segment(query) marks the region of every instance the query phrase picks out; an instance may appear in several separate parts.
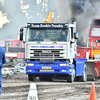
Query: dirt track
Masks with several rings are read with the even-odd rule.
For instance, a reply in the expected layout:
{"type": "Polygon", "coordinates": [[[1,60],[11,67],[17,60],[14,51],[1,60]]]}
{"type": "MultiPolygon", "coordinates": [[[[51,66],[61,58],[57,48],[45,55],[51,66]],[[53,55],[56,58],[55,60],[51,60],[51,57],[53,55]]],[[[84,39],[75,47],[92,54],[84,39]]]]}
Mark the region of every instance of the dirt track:
{"type": "MultiPolygon", "coordinates": [[[[36,83],[37,87],[38,97],[39,100],[88,100],[89,98],[91,88],[92,84],[91,80],[90,82],[80,82],[68,83],[65,81],[50,81],[52,82],[47,81],[43,82],[45,81],[39,81],[38,77],[36,82],[33,82],[36,83]]],[[[0,100],[27,100],[28,93],[29,91],[30,83],[32,83],[28,81],[27,75],[23,74],[16,74],[8,78],[4,78],[3,81],[3,85],[2,92],[0,100]]],[[[97,82],[93,82],[95,83],[96,93],[96,97],[97,99],[95,100],[100,100],[100,80],[95,81],[97,82]]]]}

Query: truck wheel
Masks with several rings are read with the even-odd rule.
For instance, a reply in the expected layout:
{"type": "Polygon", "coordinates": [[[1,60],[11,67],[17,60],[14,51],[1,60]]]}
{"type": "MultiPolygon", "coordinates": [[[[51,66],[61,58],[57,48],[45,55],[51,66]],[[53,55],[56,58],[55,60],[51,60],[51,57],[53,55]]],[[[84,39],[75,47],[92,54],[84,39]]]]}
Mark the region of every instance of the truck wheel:
{"type": "Polygon", "coordinates": [[[69,82],[73,83],[74,82],[75,74],[75,70],[73,68],[73,72],[72,75],[68,75],[67,78],[67,82],[69,82]]]}
{"type": "Polygon", "coordinates": [[[37,78],[33,75],[31,74],[28,74],[28,80],[31,81],[35,81],[36,79],[37,78]]]}
{"type": "Polygon", "coordinates": [[[7,62],[11,62],[11,59],[10,58],[6,58],[7,62]]]}
{"type": "Polygon", "coordinates": [[[78,77],[79,82],[80,81],[84,81],[83,82],[87,81],[87,69],[86,65],[84,65],[84,69],[83,76],[78,77]]]}
{"type": "Polygon", "coordinates": [[[90,76],[94,78],[93,79],[91,78],[90,82],[92,80],[93,81],[97,80],[98,74],[98,72],[96,68],[95,67],[95,71],[93,76],[90,76]]]}
{"type": "Polygon", "coordinates": [[[97,80],[98,76],[98,72],[96,68],[95,69],[95,80],[97,80]]]}
{"type": "Polygon", "coordinates": [[[13,58],[13,60],[12,60],[15,64],[17,62],[17,58],[13,58]]]}
{"type": "Polygon", "coordinates": [[[88,75],[88,81],[93,81],[97,80],[98,76],[98,72],[96,68],[95,69],[95,70],[93,74],[94,75],[88,75]]]}

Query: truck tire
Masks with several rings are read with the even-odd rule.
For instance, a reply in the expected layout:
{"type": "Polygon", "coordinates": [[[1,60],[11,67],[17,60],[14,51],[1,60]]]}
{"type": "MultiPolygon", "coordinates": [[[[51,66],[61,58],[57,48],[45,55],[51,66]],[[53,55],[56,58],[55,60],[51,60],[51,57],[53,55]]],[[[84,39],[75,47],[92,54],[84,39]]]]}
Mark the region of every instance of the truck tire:
{"type": "Polygon", "coordinates": [[[13,58],[13,60],[12,60],[15,64],[17,62],[17,58],[13,58]]]}
{"type": "Polygon", "coordinates": [[[97,80],[98,76],[98,72],[96,68],[95,69],[94,74],[89,76],[88,77],[88,81],[93,81],[97,80]]]}
{"type": "Polygon", "coordinates": [[[36,79],[36,77],[32,74],[28,74],[28,80],[31,81],[35,81],[36,79]]]}
{"type": "Polygon", "coordinates": [[[95,80],[97,80],[98,76],[98,72],[96,68],[95,69],[95,80]]]}
{"type": "Polygon", "coordinates": [[[11,62],[11,59],[8,57],[6,58],[7,62],[11,62]]]}
{"type": "Polygon", "coordinates": [[[83,76],[78,77],[78,81],[86,82],[87,80],[87,69],[86,65],[84,65],[84,69],[83,76]]]}
{"type": "Polygon", "coordinates": [[[75,74],[75,70],[73,68],[73,72],[72,75],[68,75],[67,78],[67,82],[73,83],[74,82],[75,74]]]}

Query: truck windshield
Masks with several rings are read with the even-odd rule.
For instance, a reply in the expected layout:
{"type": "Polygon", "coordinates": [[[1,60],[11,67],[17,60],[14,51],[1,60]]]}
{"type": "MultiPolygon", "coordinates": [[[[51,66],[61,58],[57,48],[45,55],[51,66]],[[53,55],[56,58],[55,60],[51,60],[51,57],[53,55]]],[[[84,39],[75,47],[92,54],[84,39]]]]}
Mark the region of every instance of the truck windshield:
{"type": "Polygon", "coordinates": [[[38,41],[46,42],[55,41],[64,42],[65,41],[69,41],[69,36],[68,32],[69,34],[69,29],[68,28],[66,29],[30,29],[28,28],[26,32],[26,41],[31,41],[29,42],[33,41],[31,42],[35,41],[33,42],[38,41]]]}
{"type": "Polygon", "coordinates": [[[100,28],[92,28],[91,35],[92,36],[100,36],[100,28]]]}

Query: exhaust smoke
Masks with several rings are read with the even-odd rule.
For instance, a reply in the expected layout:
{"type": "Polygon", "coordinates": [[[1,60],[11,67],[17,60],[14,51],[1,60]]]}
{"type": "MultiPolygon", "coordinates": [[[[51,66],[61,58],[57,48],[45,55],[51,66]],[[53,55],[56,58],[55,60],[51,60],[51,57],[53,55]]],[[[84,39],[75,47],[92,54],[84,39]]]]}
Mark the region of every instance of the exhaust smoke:
{"type": "Polygon", "coordinates": [[[72,0],[70,1],[71,11],[71,20],[76,21],[78,15],[84,14],[86,10],[87,6],[87,0],[72,0]]]}
{"type": "Polygon", "coordinates": [[[79,45],[83,46],[84,44],[82,41],[85,36],[85,38],[88,37],[90,24],[92,18],[100,18],[100,12],[99,8],[100,2],[99,0],[61,0],[63,1],[59,0],[56,0],[57,10],[59,12],[59,16],[60,16],[58,20],[58,22],[69,22],[71,23],[72,21],[76,21],[77,28],[77,32],[79,33],[78,45],[79,45]]]}
{"type": "MultiPolygon", "coordinates": [[[[72,23],[72,21],[76,21],[77,29],[77,31],[79,34],[78,44],[79,43],[83,43],[79,41],[82,41],[83,36],[88,37],[89,29],[88,29],[90,25],[90,19],[93,18],[100,18],[100,12],[99,8],[100,2],[99,0],[51,0],[53,1],[49,0],[0,0],[1,1],[0,4],[0,11],[1,11],[3,15],[4,13],[7,14],[7,18],[10,22],[6,24],[5,23],[1,29],[0,27],[0,40],[7,39],[15,39],[19,34],[19,30],[21,26],[26,26],[27,21],[28,22],[39,23],[45,22],[44,21],[46,17],[49,12],[54,12],[57,22],[63,23],[72,23]]],[[[79,44],[81,45],[83,44],[79,44]]]]}

